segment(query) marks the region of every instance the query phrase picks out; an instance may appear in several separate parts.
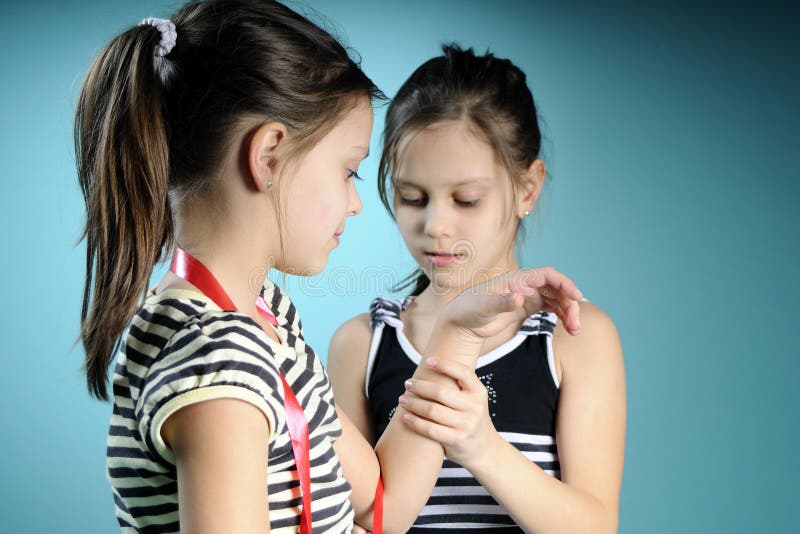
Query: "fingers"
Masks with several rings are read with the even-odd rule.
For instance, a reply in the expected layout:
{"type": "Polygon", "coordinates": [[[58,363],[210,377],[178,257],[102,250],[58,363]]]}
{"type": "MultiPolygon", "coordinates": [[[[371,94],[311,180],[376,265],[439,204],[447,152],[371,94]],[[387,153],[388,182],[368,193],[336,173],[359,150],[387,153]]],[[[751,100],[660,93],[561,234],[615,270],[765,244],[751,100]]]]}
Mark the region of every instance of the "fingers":
{"type": "Polygon", "coordinates": [[[578,335],[581,329],[580,318],[580,304],[576,301],[572,301],[568,303],[568,309],[563,320],[567,326],[568,332],[573,335],[578,335]]]}
{"type": "Polygon", "coordinates": [[[514,292],[491,295],[487,295],[486,298],[490,299],[490,303],[488,307],[491,313],[497,314],[509,312],[512,312],[521,308],[524,303],[524,295],[515,291],[514,292]]]}
{"type": "Polygon", "coordinates": [[[562,322],[567,332],[573,335],[578,335],[581,329],[580,320],[580,306],[577,301],[560,299],[545,298],[543,309],[546,311],[555,313],[562,322]]]}
{"type": "Polygon", "coordinates": [[[463,417],[460,412],[436,402],[429,401],[425,399],[403,395],[398,400],[400,405],[409,413],[442,426],[451,428],[463,426],[463,417]]]}
{"type": "Polygon", "coordinates": [[[541,267],[534,269],[524,269],[516,272],[514,276],[509,280],[509,284],[512,288],[526,295],[537,293],[539,289],[548,286],[554,290],[562,293],[569,298],[576,300],[583,298],[582,294],[575,284],[565,275],[556,270],[551,267],[541,267]]]}
{"type": "MultiPolygon", "coordinates": [[[[573,335],[577,335],[580,331],[580,308],[577,301],[584,297],[572,280],[549,266],[530,270],[524,270],[525,274],[520,276],[519,283],[524,283],[525,287],[518,289],[528,295],[534,290],[541,296],[544,309],[556,313],[568,332],[573,335]]],[[[532,313],[538,310],[525,310],[532,313]]]]}
{"type": "MultiPolygon", "coordinates": [[[[470,405],[470,401],[465,392],[452,387],[425,380],[416,379],[406,381],[406,393],[413,397],[419,398],[439,404],[454,410],[460,411],[469,409],[470,405]]],[[[409,395],[404,395],[404,397],[409,397],[409,395]]]]}
{"type": "MultiPolygon", "coordinates": [[[[458,361],[448,359],[428,358],[425,362],[426,366],[438,373],[448,377],[456,381],[461,389],[470,394],[473,394],[485,389],[475,373],[474,367],[468,366],[458,361]]],[[[453,396],[454,393],[451,387],[449,392],[444,392],[445,395],[453,396]]]]}
{"type": "Polygon", "coordinates": [[[440,362],[435,357],[426,361],[427,366],[437,373],[450,378],[456,382],[457,388],[429,380],[421,379],[410,379],[405,382],[406,391],[412,396],[431,401],[460,412],[477,412],[487,401],[486,389],[477,377],[471,368],[456,361],[444,360],[440,362]]]}
{"type": "Polygon", "coordinates": [[[452,387],[421,379],[409,379],[405,384],[407,392],[399,398],[400,405],[414,415],[447,427],[463,427],[472,416],[478,415],[487,405],[487,392],[472,368],[457,361],[429,358],[426,362],[427,366],[436,372],[455,380],[461,389],[459,390],[452,387]]]}
{"type": "Polygon", "coordinates": [[[418,434],[428,438],[441,444],[446,447],[451,444],[458,442],[460,436],[459,432],[452,428],[425,419],[417,416],[411,413],[405,413],[402,418],[405,425],[418,434]]]}

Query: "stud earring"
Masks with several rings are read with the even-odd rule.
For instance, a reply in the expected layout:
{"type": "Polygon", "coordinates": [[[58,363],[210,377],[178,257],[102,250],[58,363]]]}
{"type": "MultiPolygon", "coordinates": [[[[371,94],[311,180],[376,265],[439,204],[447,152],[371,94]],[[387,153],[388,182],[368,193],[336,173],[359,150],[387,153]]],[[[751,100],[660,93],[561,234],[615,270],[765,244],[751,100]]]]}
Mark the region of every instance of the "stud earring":
{"type": "Polygon", "coordinates": [[[524,215],[524,217],[527,217],[530,213],[530,211],[529,210],[525,210],[524,215]]]}
{"type": "Polygon", "coordinates": [[[273,184],[272,180],[269,180],[266,184],[266,190],[269,191],[272,189],[273,185],[273,184]]]}

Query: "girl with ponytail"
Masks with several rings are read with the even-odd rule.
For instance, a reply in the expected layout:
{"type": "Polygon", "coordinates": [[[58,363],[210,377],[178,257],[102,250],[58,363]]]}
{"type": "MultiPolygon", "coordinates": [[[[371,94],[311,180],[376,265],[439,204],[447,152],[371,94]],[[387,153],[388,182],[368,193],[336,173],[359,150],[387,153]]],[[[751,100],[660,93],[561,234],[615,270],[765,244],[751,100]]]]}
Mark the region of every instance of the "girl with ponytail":
{"type": "MultiPolygon", "coordinates": [[[[188,3],[168,19],[148,19],[117,36],[100,52],[85,77],[77,106],[75,136],[78,176],[86,203],[86,280],[80,324],[89,393],[114,402],[107,443],[107,470],[119,523],[124,532],[351,532],[355,523],[373,531],[403,532],[416,517],[433,485],[443,457],[442,446],[395,421],[374,449],[335,405],[327,373],[304,337],[298,313],[288,296],[264,277],[270,269],[307,274],[319,273],[343,232],[346,219],[362,210],[354,184],[360,162],[367,154],[373,119],[371,101],[383,95],[333,37],[287,7],[273,1],[209,0],[188,3]],[[154,288],[148,282],[154,265],[171,256],[170,270],[154,288]],[[109,393],[106,374],[114,358],[113,385],[109,393]]],[[[525,272],[503,277],[456,301],[437,321],[425,358],[474,360],[484,339],[542,302],[541,286],[558,287],[565,320],[577,322],[577,289],[561,274],[549,271],[544,277],[525,272]]],[[[422,365],[416,376],[455,387],[422,365]]]]}

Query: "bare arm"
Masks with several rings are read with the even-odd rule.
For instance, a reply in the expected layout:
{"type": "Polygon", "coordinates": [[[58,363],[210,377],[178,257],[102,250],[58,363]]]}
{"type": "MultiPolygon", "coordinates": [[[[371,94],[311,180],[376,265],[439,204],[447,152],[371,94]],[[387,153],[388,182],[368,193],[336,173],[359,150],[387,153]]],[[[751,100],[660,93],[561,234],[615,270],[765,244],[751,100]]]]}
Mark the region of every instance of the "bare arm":
{"type": "MultiPolygon", "coordinates": [[[[343,429],[342,437],[333,445],[345,474],[353,489],[351,499],[358,523],[371,529],[372,509],[379,471],[382,470],[385,485],[384,498],[384,532],[406,532],[424,506],[434,485],[443,461],[443,450],[440,444],[418,435],[404,426],[400,420],[402,410],[398,409],[373,452],[374,434],[370,418],[368,401],[363,393],[371,331],[367,316],[361,315],[347,322],[333,335],[328,356],[328,369],[343,429]]],[[[480,349],[480,343],[464,342],[454,330],[439,329],[423,356],[441,354],[474,363],[480,349]]],[[[440,383],[453,383],[448,379],[421,366],[415,374],[440,383]]]]}
{"type": "Polygon", "coordinates": [[[180,525],[182,533],[199,534],[226,532],[262,534],[269,531],[267,480],[269,424],[262,412],[254,406],[236,399],[215,399],[194,404],[178,410],[165,421],[161,433],[173,452],[177,469],[180,525]]]}
{"type": "Polygon", "coordinates": [[[548,475],[497,434],[487,414],[485,391],[472,370],[442,362],[438,367],[462,385],[463,394],[446,391],[426,383],[415,384],[408,399],[410,409],[419,415],[407,424],[419,432],[443,443],[450,458],[467,467],[525,531],[541,533],[616,532],[625,438],[625,384],[622,354],[616,330],[610,319],[595,306],[584,302],[581,306],[583,333],[574,339],[559,329],[553,344],[559,357],[563,374],[557,418],[557,440],[562,476],[560,481],[548,475]]]}
{"type": "Polygon", "coordinates": [[[337,408],[344,411],[363,437],[374,447],[375,440],[368,399],[365,394],[365,389],[368,354],[372,335],[372,331],[369,322],[369,314],[360,314],[343,324],[334,334],[329,347],[327,365],[327,369],[337,408]]]}
{"type": "Polygon", "coordinates": [[[349,481],[352,487],[351,502],[354,508],[356,521],[371,521],[372,505],[379,472],[378,460],[374,452],[374,432],[370,418],[369,405],[364,390],[368,353],[371,336],[368,314],[360,314],[342,325],[335,333],[331,341],[328,353],[327,368],[333,391],[338,416],[342,425],[342,435],[334,444],[334,449],[341,462],[345,478],[349,481]],[[362,458],[362,463],[346,461],[352,457],[362,458]]]}

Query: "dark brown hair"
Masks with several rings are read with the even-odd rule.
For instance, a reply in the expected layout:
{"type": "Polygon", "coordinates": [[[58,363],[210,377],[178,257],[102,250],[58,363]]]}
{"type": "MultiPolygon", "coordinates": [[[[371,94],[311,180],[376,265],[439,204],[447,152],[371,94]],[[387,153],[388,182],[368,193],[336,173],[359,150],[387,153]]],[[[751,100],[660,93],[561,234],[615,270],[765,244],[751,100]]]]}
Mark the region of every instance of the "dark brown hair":
{"type": "Polygon", "coordinates": [[[87,242],[86,273],[81,318],[81,337],[86,353],[85,368],[90,394],[106,400],[108,365],[121,340],[121,334],[146,291],[153,266],[168,254],[173,244],[173,212],[182,203],[207,193],[214,184],[214,172],[248,120],[277,121],[287,126],[291,155],[301,154],[323,137],[360,97],[383,98],[381,93],[336,38],[277,1],[210,0],[187,3],[170,18],[177,30],[176,46],[163,58],[154,54],[162,34],[150,25],[134,26],[113,39],[96,57],[83,82],[77,106],[74,129],[77,170],[88,215],[83,235],[87,242]]]}
{"type": "MultiPolygon", "coordinates": [[[[488,52],[478,57],[471,48],[464,50],[454,44],[443,46],[443,55],[428,60],[418,68],[401,87],[388,106],[383,137],[383,150],[379,165],[378,184],[379,196],[390,216],[394,219],[389,184],[393,181],[392,172],[398,166],[402,142],[409,136],[437,123],[448,121],[465,121],[473,132],[489,144],[511,178],[513,193],[517,194],[523,174],[539,156],[541,147],[541,135],[536,107],[524,73],[508,59],[498,58],[488,52]]],[[[419,295],[431,282],[420,268],[396,286],[395,290],[411,289],[411,295],[419,295]]]]}

